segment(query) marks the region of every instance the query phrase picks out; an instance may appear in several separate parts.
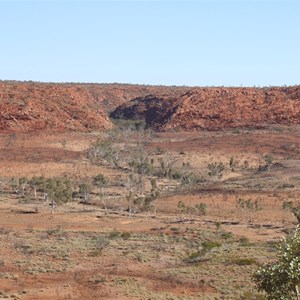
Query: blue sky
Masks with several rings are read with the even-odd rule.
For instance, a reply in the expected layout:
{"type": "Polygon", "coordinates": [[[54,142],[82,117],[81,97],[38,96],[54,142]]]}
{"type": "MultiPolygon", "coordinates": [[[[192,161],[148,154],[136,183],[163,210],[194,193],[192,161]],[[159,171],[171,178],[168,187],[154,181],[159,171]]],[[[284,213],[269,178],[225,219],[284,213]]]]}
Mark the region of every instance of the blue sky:
{"type": "Polygon", "coordinates": [[[244,86],[287,85],[300,84],[300,1],[261,1],[255,0],[241,1],[71,1],[0,1],[0,80],[28,80],[52,82],[111,82],[168,85],[211,86],[244,86]]]}

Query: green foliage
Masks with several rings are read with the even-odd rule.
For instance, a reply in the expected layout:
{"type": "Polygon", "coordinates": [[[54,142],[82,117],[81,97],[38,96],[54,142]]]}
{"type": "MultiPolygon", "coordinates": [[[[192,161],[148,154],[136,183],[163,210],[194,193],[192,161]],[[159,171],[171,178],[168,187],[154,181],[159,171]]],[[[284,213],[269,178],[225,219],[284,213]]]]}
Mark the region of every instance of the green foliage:
{"type": "Polygon", "coordinates": [[[184,211],[185,213],[186,207],[186,206],[183,201],[180,200],[177,205],[177,206],[183,214],[184,211]]]}
{"type": "Polygon", "coordinates": [[[193,252],[189,254],[186,260],[186,262],[190,263],[194,263],[199,262],[200,259],[201,261],[201,257],[202,257],[204,253],[201,251],[196,251],[198,252],[193,252]]]}
{"type": "Polygon", "coordinates": [[[204,215],[202,216],[206,215],[207,211],[207,206],[206,204],[201,202],[200,204],[196,204],[195,208],[197,209],[199,215],[204,215]]]}
{"type": "Polygon", "coordinates": [[[289,201],[285,200],[282,205],[282,208],[285,210],[292,210],[294,206],[293,205],[293,201],[289,201]]]}
{"type": "Polygon", "coordinates": [[[274,160],[274,158],[270,155],[265,155],[263,158],[267,166],[273,165],[272,164],[274,160]]]}
{"type": "Polygon", "coordinates": [[[174,160],[169,157],[168,159],[159,158],[158,160],[159,164],[159,167],[156,174],[158,177],[171,178],[174,172],[173,166],[175,162],[175,160],[174,160]]]}
{"type": "Polygon", "coordinates": [[[120,232],[119,232],[115,230],[113,230],[113,231],[109,233],[108,238],[110,239],[114,239],[120,236],[120,232]]]}
{"type": "Polygon", "coordinates": [[[204,251],[208,251],[213,249],[214,248],[219,247],[222,245],[218,242],[212,241],[206,241],[202,243],[202,247],[204,251]]]}
{"type": "Polygon", "coordinates": [[[254,258],[233,258],[235,259],[231,259],[230,262],[231,264],[235,264],[240,266],[251,265],[258,263],[256,262],[258,261],[254,258]]]}
{"type": "Polygon", "coordinates": [[[93,184],[101,188],[106,186],[108,182],[107,178],[102,174],[99,174],[93,178],[93,184]]]}
{"type": "Polygon", "coordinates": [[[198,214],[199,215],[206,215],[206,211],[207,205],[204,203],[196,204],[195,206],[185,205],[185,203],[184,202],[180,200],[177,205],[177,206],[181,213],[181,220],[183,223],[184,219],[184,214],[187,213],[189,214],[192,219],[193,219],[194,215],[198,214]]]}
{"type": "Polygon", "coordinates": [[[29,183],[30,187],[35,188],[35,189],[40,191],[44,189],[45,185],[45,181],[46,181],[45,177],[42,176],[38,177],[35,176],[31,178],[28,183],[29,183]]]}
{"type": "Polygon", "coordinates": [[[143,209],[148,210],[149,210],[152,203],[159,197],[160,193],[159,188],[158,190],[157,182],[155,178],[153,178],[150,180],[151,186],[151,190],[150,195],[145,198],[144,201],[144,205],[143,209]]]}
{"type": "Polygon", "coordinates": [[[216,221],[215,224],[217,230],[219,230],[222,224],[220,223],[222,222],[216,221]]]}
{"type": "Polygon", "coordinates": [[[91,191],[91,185],[89,183],[85,182],[84,182],[80,184],[79,187],[79,193],[83,194],[88,193],[92,192],[91,191]]]}
{"type": "Polygon", "coordinates": [[[244,292],[241,296],[240,300],[265,300],[266,298],[265,299],[264,295],[260,294],[250,291],[248,291],[244,292]]]}
{"type": "Polygon", "coordinates": [[[225,231],[221,233],[221,237],[224,239],[230,239],[234,237],[233,233],[231,232],[227,232],[225,231]]]}
{"type": "Polygon", "coordinates": [[[149,154],[145,156],[143,152],[139,152],[137,153],[136,154],[135,159],[130,161],[129,164],[128,164],[132,171],[133,172],[137,174],[149,174],[153,173],[154,170],[153,165],[149,160],[149,158],[148,160],[149,154]]]}
{"type": "Polygon", "coordinates": [[[278,259],[274,263],[270,263],[264,266],[260,267],[254,276],[255,283],[260,291],[265,291],[267,295],[267,300],[287,300],[300,299],[299,286],[300,288],[300,230],[298,226],[294,233],[283,240],[278,248],[278,259]]]}
{"type": "Polygon", "coordinates": [[[92,189],[92,188],[89,182],[83,182],[79,184],[79,195],[80,193],[83,200],[83,204],[87,204],[89,200],[89,195],[92,189]]]}
{"type": "Polygon", "coordinates": [[[158,147],[160,146],[156,147],[155,151],[155,155],[161,155],[165,153],[166,151],[160,147],[158,147]]]}
{"type": "Polygon", "coordinates": [[[91,160],[102,163],[103,164],[112,164],[115,168],[119,168],[120,155],[121,149],[118,147],[113,145],[110,141],[104,140],[97,140],[96,142],[92,144],[88,151],[88,156],[91,160]]]}
{"type": "Polygon", "coordinates": [[[12,177],[11,179],[10,177],[9,183],[10,189],[14,192],[16,192],[17,188],[18,190],[19,184],[18,179],[14,177],[12,177]]]}
{"type": "Polygon", "coordinates": [[[93,251],[88,255],[90,256],[97,257],[95,256],[100,256],[102,255],[102,251],[108,246],[110,242],[109,237],[108,239],[105,235],[101,235],[95,240],[95,244],[94,251],[93,251]]]}
{"type": "Polygon", "coordinates": [[[221,178],[225,169],[225,165],[221,162],[212,162],[207,165],[209,171],[208,175],[212,177],[214,177],[221,178]]]}
{"type": "Polygon", "coordinates": [[[115,119],[111,118],[111,120],[116,127],[120,130],[133,130],[137,131],[139,130],[143,130],[146,128],[146,124],[144,120],[138,120],[120,119],[115,119]]]}
{"type": "Polygon", "coordinates": [[[55,201],[56,204],[61,204],[66,203],[72,200],[73,187],[69,179],[51,178],[49,178],[45,180],[45,181],[43,190],[47,193],[50,199],[55,201]]]}
{"type": "Polygon", "coordinates": [[[300,223],[300,205],[296,206],[294,205],[293,201],[284,201],[282,205],[282,208],[285,210],[290,210],[296,218],[298,222],[299,225],[300,223]]]}
{"type": "Polygon", "coordinates": [[[131,237],[131,233],[129,232],[122,232],[121,234],[121,238],[125,239],[123,240],[127,240],[131,237]]]}
{"type": "Polygon", "coordinates": [[[231,157],[229,161],[229,166],[232,172],[236,171],[235,170],[238,165],[238,161],[233,157],[231,157]]]}
{"type": "Polygon", "coordinates": [[[196,176],[193,172],[185,172],[183,173],[182,173],[180,177],[180,181],[181,185],[185,187],[186,186],[190,187],[195,185],[196,181],[197,181],[196,176]]]}
{"type": "Polygon", "coordinates": [[[237,204],[240,208],[244,209],[245,208],[250,210],[254,210],[259,211],[257,210],[262,210],[263,208],[261,204],[260,200],[256,199],[255,201],[250,198],[248,199],[239,198],[237,202],[237,204]]]}
{"type": "Polygon", "coordinates": [[[247,245],[251,244],[248,238],[244,236],[243,236],[239,239],[239,243],[243,246],[249,246],[247,245]]]}

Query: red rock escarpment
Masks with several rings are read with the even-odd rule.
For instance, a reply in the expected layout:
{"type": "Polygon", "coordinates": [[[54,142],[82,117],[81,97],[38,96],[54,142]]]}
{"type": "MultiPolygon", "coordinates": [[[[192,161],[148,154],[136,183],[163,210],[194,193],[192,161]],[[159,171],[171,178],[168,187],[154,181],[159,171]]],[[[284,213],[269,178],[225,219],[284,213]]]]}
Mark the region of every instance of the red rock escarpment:
{"type": "Polygon", "coordinates": [[[145,119],[148,126],[158,130],[194,130],[198,129],[217,130],[227,128],[246,127],[250,126],[259,127],[269,124],[283,124],[287,125],[300,124],[300,86],[293,87],[255,88],[195,88],[183,94],[176,97],[158,97],[154,96],[142,97],[133,100],[118,107],[110,116],[117,118],[138,119],[145,119]]]}
{"type": "Polygon", "coordinates": [[[28,83],[0,83],[0,130],[5,131],[51,130],[74,130],[83,131],[110,128],[112,125],[107,115],[99,105],[94,97],[84,88],[77,86],[50,84],[28,83]]]}

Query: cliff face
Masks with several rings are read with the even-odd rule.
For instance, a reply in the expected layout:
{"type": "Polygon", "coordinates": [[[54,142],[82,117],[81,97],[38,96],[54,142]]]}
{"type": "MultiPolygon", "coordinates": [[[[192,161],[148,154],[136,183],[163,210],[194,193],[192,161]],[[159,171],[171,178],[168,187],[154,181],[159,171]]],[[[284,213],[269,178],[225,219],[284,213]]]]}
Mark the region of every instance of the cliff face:
{"type": "Polygon", "coordinates": [[[0,83],[0,130],[5,131],[49,130],[77,130],[81,131],[110,128],[112,125],[107,115],[91,94],[85,89],[79,86],[74,86],[50,84],[26,83],[0,83]]]}
{"type": "Polygon", "coordinates": [[[179,87],[148,86],[113,84],[58,84],[7,82],[0,82],[0,131],[54,130],[70,130],[79,131],[98,130],[110,128],[112,124],[108,115],[114,118],[137,119],[145,119],[148,126],[156,130],[196,130],[200,129],[215,130],[230,128],[250,126],[259,127],[268,124],[300,124],[300,86],[288,87],[260,88],[201,88],[179,87]]]}
{"type": "Polygon", "coordinates": [[[135,99],[118,107],[110,116],[117,118],[121,117],[132,119],[144,118],[149,127],[159,130],[195,130],[199,129],[216,130],[227,128],[243,127],[250,126],[259,127],[268,124],[283,124],[287,125],[300,124],[300,86],[295,87],[281,88],[201,88],[193,89],[183,94],[176,97],[156,97],[154,96],[142,97],[135,99]]]}

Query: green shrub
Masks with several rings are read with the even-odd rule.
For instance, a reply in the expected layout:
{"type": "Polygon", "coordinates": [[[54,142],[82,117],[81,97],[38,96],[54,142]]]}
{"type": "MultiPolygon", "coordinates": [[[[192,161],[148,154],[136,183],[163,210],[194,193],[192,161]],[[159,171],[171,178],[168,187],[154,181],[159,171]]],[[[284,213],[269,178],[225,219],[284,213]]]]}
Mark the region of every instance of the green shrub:
{"type": "Polygon", "coordinates": [[[121,236],[124,240],[128,240],[131,236],[131,233],[129,232],[122,232],[121,236]]]}
{"type": "Polygon", "coordinates": [[[244,292],[241,296],[240,300],[263,300],[267,299],[261,294],[258,294],[254,292],[250,291],[248,291],[244,292]]]}
{"type": "Polygon", "coordinates": [[[224,239],[229,239],[234,237],[233,233],[231,232],[225,232],[225,231],[221,233],[221,237],[224,239]]]}
{"type": "Polygon", "coordinates": [[[205,251],[209,251],[213,249],[214,248],[220,247],[222,245],[218,242],[212,241],[206,241],[202,243],[203,250],[205,251]]]}
{"type": "Polygon", "coordinates": [[[120,236],[120,232],[113,230],[115,231],[110,232],[108,237],[111,239],[112,239],[116,238],[120,236]]]}
{"type": "Polygon", "coordinates": [[[242,246],[246,246],[250,244],[249,241],[249,239],[247,237],[243,236],[239,239],[239,242],[242,246]]]}
{"type": "Polygon", "coordinates": [[[231,264],[235,264],[241,266],[257,264],[257,260],[254,258],[233,258],[235,259],[231,259],[230,262],[231,264]]]}

